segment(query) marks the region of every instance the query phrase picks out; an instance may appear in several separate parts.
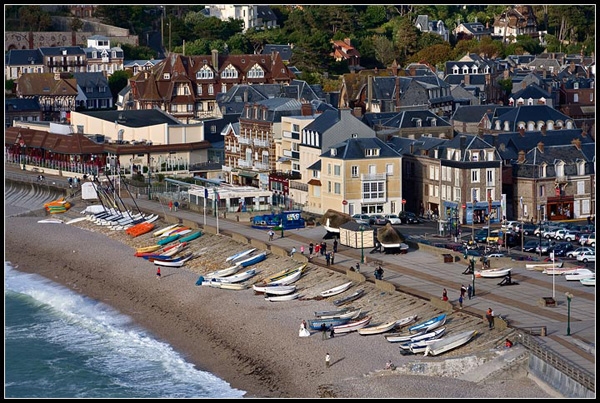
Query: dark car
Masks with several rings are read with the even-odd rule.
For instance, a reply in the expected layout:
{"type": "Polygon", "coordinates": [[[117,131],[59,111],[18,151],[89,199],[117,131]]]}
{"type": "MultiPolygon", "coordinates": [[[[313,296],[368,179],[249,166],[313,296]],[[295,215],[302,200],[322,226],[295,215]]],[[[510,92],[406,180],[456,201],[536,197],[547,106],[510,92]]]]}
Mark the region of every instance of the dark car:
{"type": "Polygon", "coordinates": [[[530,240],[526,242],[525,242],[523,246],[523,251],[528,252],[535,252],[537,247],[539,243],[539,240],[530,240]]]}
{"type": "Polygon", "coordinates": [[[568,252],[574,250],[575,248],[572,243],[568,242],[561,242],[554,245],[549,248],[549,252],[554,252],[555,257],[565,257],[568,252]]]}
{"type": "Polygon", "coordinates": [[[488,231],[487,229],[484,230],[479,230],[474,234],[474,238],[475,242],[480,243],[487,243],[488,231]]]}
{"type": "Polygon", "coordinates": [[[398,214],[403,224],[417,224],[421,222],[421,220],[415,215],[417,214],[407,211],[403,211],[398,214]]]}
{"type": "Polygon", "coordinates": [[[535,230],[538,227],[534,224],[528,223],[524,223],[522,228],[524,235],[533,235],[535,230]]]}

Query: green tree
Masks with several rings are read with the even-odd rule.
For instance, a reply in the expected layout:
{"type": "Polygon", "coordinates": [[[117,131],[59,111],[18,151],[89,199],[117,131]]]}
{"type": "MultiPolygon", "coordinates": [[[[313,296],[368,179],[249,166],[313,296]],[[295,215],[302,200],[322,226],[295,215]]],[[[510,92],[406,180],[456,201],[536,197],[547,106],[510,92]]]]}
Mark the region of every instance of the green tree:
{"type": "Polygon", "coordinates": [[[120,70],[115,72],[109,77],[108,82],[114,102],[115,100],[116,102],[119,92],[128,85],[128,81],[132,74],[128,71],[120,70]]]}
{"type": "Polygon", "coordinates": [[[389,66],[397,56],[397,53],[394,47],[393,42],[386,37],[381,35],[373,35],[371,41],[373,50],[374,50],[376,60],[378,61],[385,67],[389,66]]]}
{"type": "Polygon", "coordinates": [[[396,47],[405,59],[417,51],[417,44],[418,32],[417,28],[413,24],[409,17],[401,17],[396,19],[395,28],[393,34],[396,47]]]}
{"type": "Polygon", "coordinates": [[[83,22],[77,17],[75,17],[71,19],[70,26],[71,30],[74,32],[80,31],[83,27],[83,22]]]}
{"type": "Polygon", "coordinates": [[[34,32],[45,31],[49,29],[52,25],[51,16],[46,12],[42,10],[40,6],[24,6],[19,9],[19,14],[20,26],[21,30],[26,30],[34,32]]]}
{"type": "Polygon", "coordinates": [[[155,58],[156,54],[155,50],[146,46],[135,46],[128,44],[121,44],[120,46],[124,53],[125,59],[130,60],[149,60],[155,58]]]}
{"type": "Polygon", "coordinates": [[[365,29],[377,28],[387,21],[387,14],[385,6],[377,5],[368,5],[361,18],[361,21],[365,29]]]}

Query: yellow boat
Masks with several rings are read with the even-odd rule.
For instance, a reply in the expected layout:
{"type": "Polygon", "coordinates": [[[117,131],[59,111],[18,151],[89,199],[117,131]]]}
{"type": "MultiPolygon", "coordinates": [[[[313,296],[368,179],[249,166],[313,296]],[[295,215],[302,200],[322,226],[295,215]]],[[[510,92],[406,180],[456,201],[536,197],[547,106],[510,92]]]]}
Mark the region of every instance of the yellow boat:
{"type": "Polygon", "coordinates": [[[161,248],[161,245],[149,245],[151,246],[141,247],[136,249],[136,252],[139,253],[144,253],[153,252],[161,248]]]}

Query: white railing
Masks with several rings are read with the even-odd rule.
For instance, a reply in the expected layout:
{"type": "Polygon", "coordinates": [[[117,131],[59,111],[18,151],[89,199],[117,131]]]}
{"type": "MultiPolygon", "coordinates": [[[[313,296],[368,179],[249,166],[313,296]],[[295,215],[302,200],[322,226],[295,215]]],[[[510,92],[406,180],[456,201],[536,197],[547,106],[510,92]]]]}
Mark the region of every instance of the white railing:
{"type": "Polygon", "coordinates": [[[258,147],[263,147],[267,148],[269,145],[269,141],[267,140],[254,139],[253,142],[254,145],[258,147]]]}
{"type": "Polygon", "coordinates": [[[238,143],[241,144],[248,144],[248,146],[251,142],[251,139],[246,137],[239,137],[238,139],[238,143]]]}
{"type": "Polygon", "coordinates": [[[269,170],[270,168],[269,164],[259,162],[255,162],[257,163],[254,163],[254,167],[259,170],[269,170]]]}
{"type": "Polygon", "coordinates": [[[361,179],[362,181],[375,180],[385,180],[386,178],[386,173],[377,173],[373,174],[361,174],[361,179]]]}
{"type": "Polygon", "coordinates": [[[242,159],[238,159],[238,166],[243,168],[247,168],[252,167],[252,162],[250,161],[251,162],[242,159]]]}

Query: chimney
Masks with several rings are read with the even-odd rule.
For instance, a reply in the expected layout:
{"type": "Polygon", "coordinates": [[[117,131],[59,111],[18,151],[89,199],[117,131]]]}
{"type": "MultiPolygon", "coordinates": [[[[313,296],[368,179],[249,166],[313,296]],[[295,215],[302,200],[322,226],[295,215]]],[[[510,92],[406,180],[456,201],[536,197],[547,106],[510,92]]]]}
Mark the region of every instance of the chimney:
{"type": "Polygon", "coordinates": [[[521,137],[524,137],[525,133],[525,131],[524,127],[520,127],[522,128],[519,128],[519,133],[521,137]]]}
{"type": "Polygon", "coordinates": [[[414,153],[414,142],[410,144],[410,154],[413,155],[414,153]]]}
{"type": "Polygon", "coordinates": [[[219,68],[218,54],[218,50],[214,49],[211,51],[212,59],[212,66],[214,70],[218,72],[219,68]]]}
{"type": "Polygon", "coordinates": [[[469,74],[465,74],[464,77],[464,82],[465,86],[471,85],[470,84],[470,76],[469,74]]]}
{"type": "Polygon", "coordinates": [[[540,141],[541,142],[538,142],[537,146],[538,150],[542,153],[544,152],[544,143],[540,141]]]}
{"type": "Polygon", "coordinates": [[[518,163],[524,163],[525,161],[525,151],[521,150],[520,150],[518,154],[518,163]]]}
{"type": "Polygon", "coordinates": [[[359,106],[353,108],[353,115],[357,118],[361,118],[362,116],[362,108],[359,106]]]}
{"type": "Polygon", "coordinates": [[[351,43],[351,42],[350,38],[344,38],[344,44],[345,42],[348,46],[352,46],[351,43]]]}
{"type": "Polygon", "coordinates": [[[306,102],[301,104],[301,116],[311,116],[312,114],[312,107],[310,103],[306,102]]]}
{"type": "Polygon", "coordinates": [[[581,150],[581,140],[580,140],[576,138],[571,141],[571,143],[579,150],[581,150]]]}

